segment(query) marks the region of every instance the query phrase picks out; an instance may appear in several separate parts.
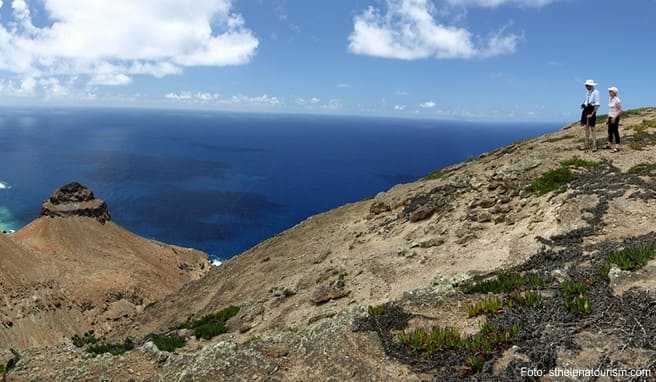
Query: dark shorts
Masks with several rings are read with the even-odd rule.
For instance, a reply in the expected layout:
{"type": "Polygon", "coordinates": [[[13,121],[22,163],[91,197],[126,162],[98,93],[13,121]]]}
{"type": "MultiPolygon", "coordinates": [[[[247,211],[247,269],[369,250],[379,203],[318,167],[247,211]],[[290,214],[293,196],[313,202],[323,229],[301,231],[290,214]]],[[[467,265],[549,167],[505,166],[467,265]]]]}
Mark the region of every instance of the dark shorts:
{"type": "Polygon", "coordinates": [[[587,107],[582,111],[581,118],[581,126],[585,126],[588,125],[592,127],[596,127],[596,113],[594,113],[592,117],[588,118],[588,114],[589,114],[594,111],[594,107],[587,107]]]}

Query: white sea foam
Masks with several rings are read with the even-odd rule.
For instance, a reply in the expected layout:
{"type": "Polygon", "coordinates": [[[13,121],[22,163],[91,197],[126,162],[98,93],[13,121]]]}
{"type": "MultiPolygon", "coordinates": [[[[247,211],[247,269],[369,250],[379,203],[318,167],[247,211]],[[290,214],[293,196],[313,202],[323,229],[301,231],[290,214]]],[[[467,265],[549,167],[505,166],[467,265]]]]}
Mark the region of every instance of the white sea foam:
{"type": "Polygon", "coordinates": [[[0,181],[0,190],[10,189],[12,187],[9,184],[4,182],[0,181]]]}
{"type": "Polygon", "coordinates": [[[217,267],[221,265],[222,263],[222,261],[218,260],[212,260],[211,263],[211,265],[217,267]]]}

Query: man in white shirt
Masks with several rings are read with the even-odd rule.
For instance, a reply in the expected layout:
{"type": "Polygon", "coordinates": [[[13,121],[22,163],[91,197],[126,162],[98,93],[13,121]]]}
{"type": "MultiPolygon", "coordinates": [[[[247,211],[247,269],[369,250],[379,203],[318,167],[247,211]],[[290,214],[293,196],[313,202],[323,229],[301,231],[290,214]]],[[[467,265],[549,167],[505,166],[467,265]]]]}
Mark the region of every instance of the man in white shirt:
{"type": "Polygon", "coordinates": [[[592,151],[597,151],[597,143],[595,131],[597,111],[600,106],[600,97],[599,92],[596,88],[597,84],[592,80],[587,80],[584,84],[587,90],[584,102],[581,106],[582,110],[581,121],[581,126],[584,126],[585,132],[585,145],[584,149],[588,150],[592,147],[592,151]],[[592,145],[590,144],[590,140],[592,140],[592,145]]]}

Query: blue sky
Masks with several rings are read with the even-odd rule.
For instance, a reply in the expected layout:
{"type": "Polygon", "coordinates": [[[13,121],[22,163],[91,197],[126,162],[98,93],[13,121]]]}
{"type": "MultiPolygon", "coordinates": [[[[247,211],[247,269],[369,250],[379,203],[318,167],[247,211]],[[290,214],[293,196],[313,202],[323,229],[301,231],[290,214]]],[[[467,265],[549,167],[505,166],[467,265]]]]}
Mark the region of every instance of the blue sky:
{"type": "Polygon", "coordinates": [[[90,1],[86,0],[0,0],[0,105],[47,105],[132,106],[276,112],[330,113],[447,119],[564,121],[576,118],[583,91],[582,82],[591,77],[600,83],[603,93],[609,85],[619,86],[626,107],[656,104],[656,94],[653,90],[656,29],[650,20],[656,20],[656,2],[652,0],[613,1],[605,0],[199,0],[90,1]]]}

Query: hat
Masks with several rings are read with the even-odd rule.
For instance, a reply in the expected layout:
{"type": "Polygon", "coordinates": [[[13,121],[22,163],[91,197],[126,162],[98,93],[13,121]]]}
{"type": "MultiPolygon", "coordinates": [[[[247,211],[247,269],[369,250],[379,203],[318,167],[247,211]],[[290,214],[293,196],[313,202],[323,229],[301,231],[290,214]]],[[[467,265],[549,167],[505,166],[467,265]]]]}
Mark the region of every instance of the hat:
{"type": "Polygon", "coordinates": [[[587,80],[584,85],[587,86],[597,86],[597,83],[594,82],[594,80],[587,80]]]}
{"type": "Polygon", "coordinates": [[[611,91],[615,93],[616,94],[620,93],[619,92],[618,88],[614,86],[609,88],[608,87],[608,91],[611,91]]]}

